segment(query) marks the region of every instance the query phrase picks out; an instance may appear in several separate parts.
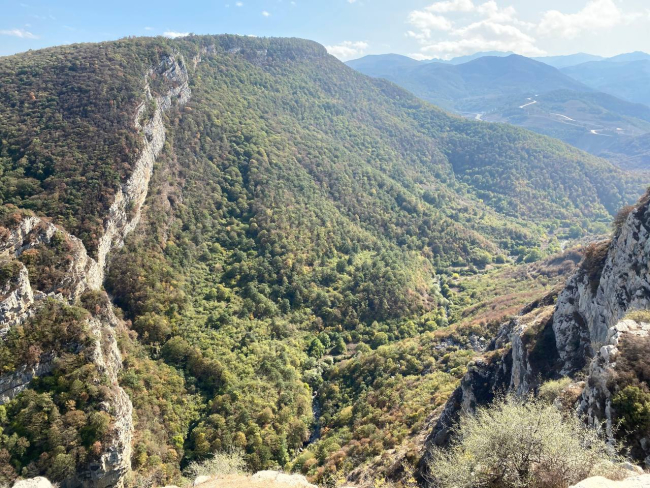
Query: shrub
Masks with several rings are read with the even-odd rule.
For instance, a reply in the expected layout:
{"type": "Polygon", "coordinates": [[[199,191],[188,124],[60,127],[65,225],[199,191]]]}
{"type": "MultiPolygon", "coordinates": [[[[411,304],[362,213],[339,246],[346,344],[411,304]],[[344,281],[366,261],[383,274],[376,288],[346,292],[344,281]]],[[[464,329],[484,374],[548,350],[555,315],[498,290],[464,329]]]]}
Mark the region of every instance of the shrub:
{"type": "Polygon", "coordinates": [[[584,479],[596,468],[609,462],[607,445],[598,432],[588,427],[576,417],[567,418],[555,407],[536,399],[519,399],[513,396],[497,399],[492,406],[479,408],[475,415],[462,416],[449,450],[435,449],[432,454],[430,469],[439,488],[509,487],[562,488],[584,479]]]}
{"type": "Polygon", "coordinates": [[[184,473],[187,477],[194,478],[201,476],[205,476],[216,477],[244,473],[246,465],[243,452],[238,450],[227,452],[215,453],[212,457],[200,462],[193,462],[188,465],[184,473]]]}
{"type": "Polygon", "coordinates": [[[635,386],[627,386],[613,397],[612,404],[615,410],[623,428],[629,432],[637,431],[644,432],[650,428],[650,394],[635,386]]]}
{"type": "Polygon", "coordinates": [[[562,393],[564,389],[568,387],[572,380],[568,377],[564,377],[558,380],[547,381],[540,386],[538,395],[541,400],[551,405],[562,393]]]}
{"type": "Polygon", "coordinates": [[[632,205],[628,205],[621,208],[615,217],[612,223],[612,227],[614,235],[618,235],[623,225],[632,211],[636,208],[632,205]]]}
{"type": "Polygon", "coordinates": [[[632,320],[641,323],[650,323],[650,310],[636,310],[629,312],[625,315],[624,319],[632,320]]]}
{"type": "Polygon", "coordinates": [[[591,244],[586,248],[584,261],[582,262],[581,269],[587,274],[592,292],[595,293],[598,287],[609,249],[610,241],[604,240],[606,241],[596,242],[591,244]]]}

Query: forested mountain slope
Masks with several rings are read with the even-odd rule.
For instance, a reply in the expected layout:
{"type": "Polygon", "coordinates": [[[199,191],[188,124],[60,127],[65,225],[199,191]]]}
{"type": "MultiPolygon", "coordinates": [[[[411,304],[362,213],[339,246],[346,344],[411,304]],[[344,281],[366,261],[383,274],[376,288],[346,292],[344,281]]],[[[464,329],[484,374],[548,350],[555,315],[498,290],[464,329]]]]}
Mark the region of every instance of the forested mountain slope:
{"type": "MultiPolygon", "coordinates": [[[[426,100],[469,117],[490,122],[508,123],[556,138],[598,156],[605,157],[626,169],[648,170],[637,148],[650,130],[648,106],[627,101],[608,94],[614,92],[603,88],[604,94],[588,87],[599,88],[604,76],[595,68],[610,66],[612,74],[627,70],[625,62],[606,61],[585,63],[564,70],[582,83],[577,83],[557,69],[544,63],[544,57],[536,60],[514,55],[505,57],[487,56],[456,66],[435,63],[423,64],[404,56],[386,55],[366,57],[346,63],[363,74],[392,81],[426,100]]],[[[629,83],[616,75],[616,85],[619,91],[629,83]]],[[[631,82],[632,88],[639,83],[631,82]]]]}
{"type": "Polygon", "coordinates": [[[464,348],[469,336],[449,327],[459,308],[457,292],[449,287],[455,271],[471,274],[492,261],[533,260],[558,247],[557,237],[602,229],[617,209],[635,198],[644,182],[560,142],[507,126],[468,121],[441,111],[388,82],[370,79],[343,65],[315,43],[294,39],[260,39],[229,36],[195,36],[174,40],[155,38],[61,47],[0,58],[0,176],[3,300],[0,312],[0,482],[41,473],[58,482],[121,484],[130,468],[156,485],[178,481],[181,468],[216,451],[242,448],[252,469],[280,466],[300,470],[322,480],[345,473],[421,430],[433,403],[443,404],[473,354],[464,348]],[[394,398],[407,395],[409,400],[396,408],[394,398]]]}
{"type": "Polygon", "coordinates": [[[573,79],[554,68],[543,63],[518,55],[512,54],[504,57],[494,56],[485,56],[456,65],[452,65],[434,62],[409,66],[402,59],[399,71],[393,68],[392,58],[387,59],[382,57],[363,63],[359,60],[348,62],[350,66],[365,74],[390,80],[407,89],[424,99],[442,107],[460,112],[484,112],[499,106],[515,97],[528,97],[555,90],[591,91],[590,87],[573,79]]]}
{"type": "Polygon", "coordinates": [[[589,62],[561,69],[563,73],[597,90],[619,97],[628,101],[650,105],[650,91],[648,83],[650,79],[650,57],[644,53],[633,53],[629,55],[624,55],[618,59],[614,58],[602,61],[589,62]]]}

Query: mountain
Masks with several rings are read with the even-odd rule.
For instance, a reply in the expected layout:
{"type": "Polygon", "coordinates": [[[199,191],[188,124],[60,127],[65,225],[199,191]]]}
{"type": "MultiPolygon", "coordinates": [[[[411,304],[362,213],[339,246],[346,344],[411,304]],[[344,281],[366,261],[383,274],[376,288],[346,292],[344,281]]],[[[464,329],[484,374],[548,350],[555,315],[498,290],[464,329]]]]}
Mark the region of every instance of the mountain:
{"type": "MultiPolygon", "coordinates": [[[[371,67],[367,64],[348,64],[353,68],[368,75],[391,80],[424,99],[469,117],[491,122],[504,122],[557,138],[595,155],[605,157],[623,167],[638,170],[647,170],[643,136],[650,132],[648,106],[629,102],[605,93],[593,91],[585,85],[576,84],[554,68],[517,55],[501,58],[487,56],[459,66],[451,66],[432,63],[427,65],[406,63],[395,69],[389,62],[376,57],[371,67]]],[[[574,60],[587,55],[576,55],[570,58],[574,60]]],[[[625,63],[610,63],[616,67],[625,63]]]]}
{"type": "Polygon", "coordinates": [[[650,54],[645,53],[640,51],[636,51],[636,52],[617,55],[606,59],[606,61],[611,62],[628,62],[646,60],[650,60],[650,54]]]}
{"type": "Polygon", "coordinates": [[[601,156],[606,158],[614,162],[620,167],[632,170],[646,169],[650,167],[650,132],[639,136],[620,139],[611,144],[608,144],[601,152],[601,156]]]}
{"type": "Polygon", "coordinates": [[[510,52],[509,53],[494,51],[490,52],[480,52],[471,55],[456,57],[449,60],[435,59],[418,61],[410,57],[396,54],[368,55],[358,59],[347,61],[347,65],[370,76],[383,77],[387,74],[405,69],[409,69],[431,63],[438,63],[456,65],[465,63],[485,56],[502,57],[514,54],[510,52]]]}
{"type": "Polygon", "coordinates": [[[607,94],[595,92],[582,93],[568,90],[559,90],[534,97],[535,104],[524,98],[515,99],[499,108],[482,115],[482,120],[496,122],[504,122],[519,126],[560,139],[576,147],[615,162],[619,166],[631,169],[643,170],[649,168],[647,159],[644,155],[648,149],[643,144],[650,132],[650,110],[646,105],[630,103],[607,94]]]}
{"type": "MultiPolygon", "coordinates": [[[[650,350],[649,303],[646,291],[650,285],[644,268],[648,258],[648,226],[650,222],[650,193],[646,193],[637,204],[624,209],[615,220],[615,229],[613,238],[591,242],[578,270],[563,288],[525,307],[516,318],[504,323],[482,358],[477,359],[451,397],[428,438],[429,448],[448,444],[461,413],[471,411],[508,391],[524,395],[552,391],[557,403],[568,411],[576,410],[591,426],[604,426],[604,435],[611,442],[622,443],[635,460],[642,462],[650,453],[646,440],[649,427],[647,422],[640,422],[628,414],[635,405],[646,405],[650,400],[648,389],[650,379],[643,370],[650,350]],[[616,430],[615,425],[625,426],[616,430]]],[[[420,469],[427,472],[426,455],[420,469]]]]}
{"type": "Polygon", "coordinates": [[[413,68],[424,64],[406,56],[394,54],[386,54],[384,55],[368,55],[358,59],[346,62],[347,65],[356,70],[375,77],[384,77],[397,74],[401,71],[413,68]]]}
{"type": "Polygon", "coordinates": [[[445,108],[461,112],[484,112],[517,95],[531,97],[537,94],[560,89],[570,89],[578,91],[591,91],[588,87],[577,82],[548,65],[517,55],[511,55],[503,57],[482,57],[457,66],[438,63],[432,63],[391,71],[389,67],[383,68],[375,65],[372,70],[364,71],[364,65],[357,67],[362,73],[377,77],[382,77],[394,82],[426,100],[445,108]]]}
{"type": "Polygon", "coordinates": [[[554,56],[536,57],[532,59],[549,65],[559,69],[593,61],[599,61],[604,59],[603,57],[584,53],[575,53],[577,54],[554,56]]]}
{"type": "MultiPolygon", "coordinates": [[[[413,463],[431,412],[445,402],[501,317],[564,279],[579,257],[568,252],[558,264],[544,259],[581,234],[606,232],[613,215],[642,191],[648,181],[551,138],[506,125],[478,123],[441,111],[388,81],[363,76],[327,54],[325,48],[308,40],[227,36],[189,36],[181,39],[135,38],[97,44],[68,45],[0,58],[0,426],[0,485],[41,474],[66,486],[122,486],[124,482],[161,486],[182,482],[181,476],[216,453],[242,452],[249,470],[285,467],[325,484],[379,462],[387,471],[394,453],[413,463]]],[[[550,74],[536,83],[567,80],[530,60],[520,75],[550,74]]],[[[479,70],[465,82],[477,87],[486,72],[492,85],[507,84],[496,71],[479,70]]]]}
{"type": "Polygon", "coordinates": [[[610,60],[586,63],[562,69],[563,73],[587,85],[596,90],[604,92],[632,102],[645,104],[650,106],[650,60],[647,55],[641,56],[633,55],[634,58],[640,57],[642,59],[626,61],[625,54],[622,61],[610,60]]]}
{"type": "Polygon", "coordinates": [[[480,58],[487,57],[507,57],[515,54],[511,52],[489,51],[487,52],[480,52],[469,55],[462,56],[453,58],[447,62],[448,64],[457,65],[463,64],[480,58]]]}

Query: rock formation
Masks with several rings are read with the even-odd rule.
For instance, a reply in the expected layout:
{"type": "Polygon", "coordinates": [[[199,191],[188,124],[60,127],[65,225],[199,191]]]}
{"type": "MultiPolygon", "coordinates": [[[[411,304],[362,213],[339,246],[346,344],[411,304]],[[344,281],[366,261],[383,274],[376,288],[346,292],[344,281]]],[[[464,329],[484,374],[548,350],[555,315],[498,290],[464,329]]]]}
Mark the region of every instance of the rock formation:
{"type": "MultiPolygon", "coordinates": [[[[428,447],[444,445],[448,442],[451,430],[461,412],[472,412],[477,405],[489,403],[499,391],[511,391],[521,395],[536,391],[542,381],[573,375],[588,368],[585,386],[576,406],[577,410],[587,416],[592,423],[605,422],[610,438],[612,433],[611,393],[608,388],[607,381],[615,367],[617,347],[624,334],[645,335],[649,333],[650,325],[622,319],[628,312],[650,309],[650,194],[646,194],[632,210],[612,240],[595,243],[589,247],[580,268],[559,294],[554,306],[552,296],[530,306],[517,317],[502,325],[500,332],[490,345],[484,357],[473,364],[448,402],[426,443],[428,447]]],[[[421,474],[426,475],[426,453],[421,464],[421,474]]],[[[650,439],[645,444],[646,455],[650,455],[650,439]]]]}
{"type": "MultiPolygon", "coordinates": [[[[143,134],[143,146],[132,173],[126,183],[119,188],[104,222],[104,231],[99,243],[96,260],[90,256],[81,240],[43,218],[27,216],[0,241],[0,258],[17,259],[22,253],[39,245],[50,245],[54,236],[58,235],[65,239],[70,250],[69,264],[55,290],[32,290],[26,266],[21,265],[17,278],[6,284],[0,296],[4,297],[0,303],[0,340],[10,328],[28,318],[47,297],[74,304],[86,290],[100,290],[103,284],[106,265],[110,251],[123,245],[125,237],[136,227],[140,219],[142,205],[146,197],[154,163],[165,142],[165,129],[162,114],[174,106],[186,103],[191,95],[186,68],[182,57],[167,56],[146,75],[145,100],[136,111],[133,126],[143,134]],[[153,74],[164,79],[167,92],[156,97],[152,93],[148,81],[153,74]],[[146,107],[155,106],[149,120],[143,120],[146,107]]],[[[131,402],[127,394],[118,384],[118,375],[122,365],[122,360],[114,331],[122,325],[113,312],[112,306],[108,302],[92,315],[88,321],[89,328],[96,337],[93,361],[112,386],[113,399],[110,405],[103,406],[115,418],[100,460],[90,465],[74,479],[66,481],[63,486],[85,486],[97,488],[118,487],[123,485],[124,475],[130,470],[131,444],[133,426],[131,402]]],[[[33,378],[51,372],[54,353],[46,351],[37,365],[21,368],[17,371],[0,377],[0,406],[28,387],[33,378]]]]}

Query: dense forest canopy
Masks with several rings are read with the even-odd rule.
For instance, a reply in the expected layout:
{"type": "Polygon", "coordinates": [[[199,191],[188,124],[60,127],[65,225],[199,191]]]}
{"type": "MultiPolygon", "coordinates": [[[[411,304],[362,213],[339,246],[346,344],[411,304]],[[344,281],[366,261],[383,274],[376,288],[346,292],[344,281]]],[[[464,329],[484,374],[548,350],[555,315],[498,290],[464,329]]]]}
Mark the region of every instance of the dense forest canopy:
{"type": "MultiPolygon", "coordinates": [[[[384,451],[402,445],[421,429],[429,411],[446,400],[473,356],[469,340],[495,324],[468,320],[461,310],[493,293],[464,280],[492,265],[505,269],[513,262],[533,262],[560,248],[560,240],[605,230],[617,208],[634,200],[645,182],[558,141],[515,128],[464,120],[431,106],[390,83],[365,77],[328,55],[321,45],[297,39],[266,39],[231,36],[193,36],[176,40],[153,38],[55,48],[0,58],[0,194],[3,232],[13,229],[24,215],[41,215],[79,238],[94,252],[109,208],[142,148],[142,138],[134,123],[136,109],[144,100],[145,74],[166,55],[181,59],[189,74],[192,99],[165,114],[166,143],[155,164],[141,223],[110,261],[105,286],[130,328],[119,335],[125,365],[119,380],[134,404],[133,469],[163,485],[178,481],[182,468],[217,451],[242,448],[251,469],[285,466],[325,480],[351,470],[384,451]]],[[[91,341],[80,323],[100,298],[86,295],[73,308],[50,302],[0,347],[1,372],[11,372],[47,353],[63,358],[48,377],[0,408],[0,482],[43,472],[58,482],[100,451],[107,419],[97,408],[106,392],[99,386],[70,401],[67,386],[98,374],[70,344],[91,341]],[[38,437],[42,431],[75,433],[49,458],[52,439],[38,437]],[[55,414],[27,428],[20,419],[31,419],[42,404],[55,414]],[[70,335],[56,341],[60,326],[70,335]]],[[[57,270],[65,264],[70,247],[60,238],[50,247],[36,247],[20,257],[36,287],[55,287],[57,270]]],[[[513,298],[527,286],[544,290],[563,277],[531,272],[517,289],[502,278],[513,298]]],[[[15,275],[11,262],[3,264],[2,275],[9,284],[15,275]]],[[[162,90],[161,81],[150,76],[151,91],[162,90]]]]}

